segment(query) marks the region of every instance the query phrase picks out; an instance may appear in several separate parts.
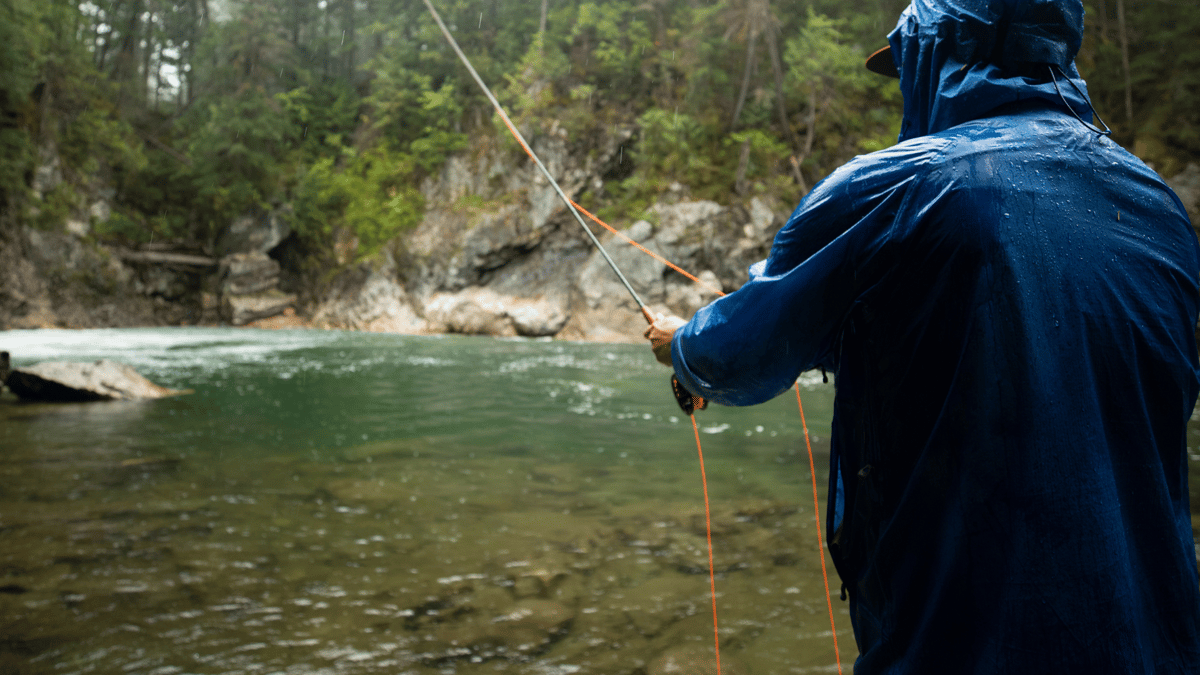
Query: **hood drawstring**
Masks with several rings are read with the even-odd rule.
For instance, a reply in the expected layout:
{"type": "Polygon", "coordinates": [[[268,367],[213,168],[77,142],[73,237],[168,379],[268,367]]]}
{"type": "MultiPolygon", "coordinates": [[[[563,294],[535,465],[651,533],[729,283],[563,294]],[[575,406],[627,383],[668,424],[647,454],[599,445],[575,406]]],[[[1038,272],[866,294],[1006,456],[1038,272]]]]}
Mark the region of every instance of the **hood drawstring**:
{"type": "Polygon", "coordinates": [[[1100,123],[1104,126],[1103,130],[1093,124],[1086,121],[1080,116],[1066,100],[1061,91],[1054,71],[1057,66],[1050,64],[1047,67],[1049,71],[1052,82],[1056,91],[1066,107],[1076,119],[1088,129],[1100,135],[1107,136],[1111,135],[1112,131],[1107,124],[1100,116],[1092,104],[1089,97],[1081,91],[1079,87],[1064,73],[1062,73],[1063,79],[1069,83],[1087,104],[1091,112],[1100,123]]]}

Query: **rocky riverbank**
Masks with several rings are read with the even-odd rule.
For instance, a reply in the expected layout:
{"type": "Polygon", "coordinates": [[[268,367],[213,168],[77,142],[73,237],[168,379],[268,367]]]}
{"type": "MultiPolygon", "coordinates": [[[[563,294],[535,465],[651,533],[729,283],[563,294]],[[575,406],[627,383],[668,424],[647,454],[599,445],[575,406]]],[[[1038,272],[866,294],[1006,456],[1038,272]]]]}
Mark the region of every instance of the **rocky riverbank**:
{"type": "MultiPolygon", "coordinates": [[[[248,215],[229,224],[211,245],[147,244],[133,251],[107,245],[91,236],[89,223],[111,211],[105,204],[65,223],[61,231],[39,230],[9,222],[0,226],[0,329],[156,325],[245,325],[267,327],[312,327],[421,334],[445,332],[605,341],[638,340],[644,321],[631,299],[551,187],[530,162],[499,148],[449,158],[439,173],[420,185],[427,209],[421,224],[365,258],[351,235],[335,230],[325,269],[313,271],[313,257],[288,226],[290,211],[286,205],[267,213],[248,215]]],[[[749,264],[766,255],[772,237],[791,207],[765,196],[730,205],[688,199],[686,187],[675,185],[638,220],[612,223],[637,242],[707,279],[711,286],[733,291],[745,280],[749,264]]],[[[657,311],[688,315],[715,296],[592,223],[640,296],[657,311]]],[[[552,131],[533,141],[536,150],[568,195],[603,194],[605,180],[618,176],[628,132],[611,134],[603,147],[584,154],[568,147],[565,134],[552,131]]]]}
{"type": "MultiPolygon", "coordinates": [[[[439,173],[421,186],[427,209],[422,224],[364,258],[354,238],[335,231],[330,270],[313,271],[288,223],[288,207],[235,220],[207,250],[169,250],[162,244],[129,251],[94,241],[83,223],[71,220],[59,233],[14,225],[0,226],[0,329],[47,327],[119,327],[145,325],[243,325],[268,328],[314,327],[413,334],[459,333],[601,341],[636,341],[645,323],[631,298],[536,168],[497,149],[449,158],[439,173]]],[[[613,223],[626,236],[707,281],[699,286],[595,224],[589,223],[642,299],[655,311],[687,316],[717,296],[710,288],[732,291],[746,281],[748,265],[766,256],[773,236],[793,207],[765,195],[729,205],[689,198],[686,186],[675,185],[637,220],[613,223]]],[[[564,136],[550,133],[534,141],[535,149],[569,195],[603,194],[606,179],[618,174],[623,135],[613,134],[605,147],[584,156],[571,152],[564,136]]],[[[1170,181],[1196,222],[1200,222],[1200,167],[1193,165],[1170,181]]]]}

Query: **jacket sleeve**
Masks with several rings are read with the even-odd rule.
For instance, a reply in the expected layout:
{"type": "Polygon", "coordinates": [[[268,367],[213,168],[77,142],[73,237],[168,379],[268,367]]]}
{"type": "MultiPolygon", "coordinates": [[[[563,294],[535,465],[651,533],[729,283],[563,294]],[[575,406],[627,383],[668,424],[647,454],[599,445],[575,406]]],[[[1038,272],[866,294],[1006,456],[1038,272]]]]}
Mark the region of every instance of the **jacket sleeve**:
{"type": "Polygon", "coordinates": [[[688,391],[724,405],[749,406],[769,400],[789,388],[802,371],[830,362],[843,323],[860,296],[884,275],[894,260],[889,243],[899,214],[904,210],[913,178],[936,151],[926,143],[910,142],[879,153],[856,158],[813,188],[775,238],[768,258],[750,267],[750,279],[740,289],[699,310],[688,323],[676,331],[672,344],[672,358],[678,379],[688,391]]]}

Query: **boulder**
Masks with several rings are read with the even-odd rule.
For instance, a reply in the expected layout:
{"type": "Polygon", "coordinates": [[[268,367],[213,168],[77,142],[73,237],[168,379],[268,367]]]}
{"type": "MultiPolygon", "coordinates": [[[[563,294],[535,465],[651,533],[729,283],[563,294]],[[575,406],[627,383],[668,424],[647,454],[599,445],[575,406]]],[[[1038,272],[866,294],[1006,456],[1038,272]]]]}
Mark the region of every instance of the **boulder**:
{"type": "Polygon", "coordinates": [[[489,289],[474,287],[455,293],[438,293],[432,296],[425,306],[425,315],[431,325],[443,328],[446,332],[510,337],[516,335],[516,330],[507,314],[505,305],[499,295],[489,289]]]}
{"type": "Polygon", "coordinates": [[[223,257],[220,262],[219,276],[221,293],[225,295],[251,295],[275,288],[278,284],[280,269],[278,262],[261,252],[237,253],[223,257]]]}
{"type": "Polygon", "coordinates": [[[232,324],[240,326],[256,320],[277,316],[294,305],[297,299],[295,295],[284,293],[277,289],[280,267],[276,261],[262,252],[230,254],[221,259],[219,277],[222,316],[232,324]]]}
{"type": "Polygon", "coordinates": [[[507,336],[519,335],[533,337],[554,335],[560,331],[567,322],[569,315],[563,306],[544,296],[533,298],[523,298],[501,294],[485,287],[471,287],[456,293],[437,293],[430,297],[424,308],[427,321],[433,326],[455,333],[507,336]]]}
{"type": "Polygon", "coordinates": [[[381,254],[381,264],[375,265],[364,263],[345,273],[334,281],[329,292],[313,314],[312,325],[325,328],[337,328],[405,334],[422,334],[428,332],[426,321],[418,316],[408,294],[397,278],[397,266],[391,254],[384,250],[381,254]]]}
{"type": "MultiPolygon", "coordinates": [[[[664,275],[666,265],[614,235],[609,235],[601,240],[606,252],[644,302],[648,304],[661,303],[665,296],[664,275]]],[[[636,310],[636,305],[626,289],[599,250],[594,249],[579,274],[578,283],[589,308],[595,310],[610,303],[636,310]]],[[[662,256],[663,251],[655,239],[651,239],[652,227],[647,221],[637,221],[624,233],[632,240],[641,243],[649,250],[662,256]]]]}
{"type": "Polygon", "coordinates": [[[218,240],[216,248],[220,255],[227,255],[237,253],[266,253],[277,246],[292,232],[286,220],[284,211],[274,211],[261,215],[245,215],[234,220],[218,240]]]}
{"type": "Polygon", "coordinates": [[[569,317],[564,307],[542,296],[534,299],[512,298],[509,302],[507,312],[517,333],[523,336],[535,337],[552,336],[558,333],[565,325],[569,317]]]}
{"type": "Polygon", "coordinates": [[[73,402],[107,400],[128,400],[151,399],[189,393],[185,390],[174,390],[154,384],[136,372],[132,367],[109,360],[100,360],[93,363],[44,362],[25,368],[13,369],[7,376],[5,383],[14,394],[23,399],[56,402],[73,402]]]}
{"type": "Polygon", "coordinates": [[[295,304],[297,297],[293,294],[286,294],[276,289],[272,289],[265,292],[251,295],[228,295],[223,298],[222,311],[232,325],[241,326],[256,320],[272,317],[280,314],[295,304]]]}
{"type": "Polygon", "coordinates": [[[649,664],[645,671],[647,675],[715,675],[719,672],[725,675],[744,675],[747,671],[728,654],[722,658],[720,671],[717,667],[713,644],[691,643],[668,648],[649,664]]]}

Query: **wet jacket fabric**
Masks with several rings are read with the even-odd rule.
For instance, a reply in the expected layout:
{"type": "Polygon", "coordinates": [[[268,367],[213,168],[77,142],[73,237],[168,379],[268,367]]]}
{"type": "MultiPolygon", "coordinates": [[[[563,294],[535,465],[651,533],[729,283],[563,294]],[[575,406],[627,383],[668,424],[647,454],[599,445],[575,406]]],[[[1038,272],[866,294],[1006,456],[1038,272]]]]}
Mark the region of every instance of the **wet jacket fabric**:
{"type": "Polygon", "coordinates": [[[1200,595],[1189,511],[1185,434],[1200,383],[1194,334],[1199,305],[1200,248],[1181,203],[1152,170],[1076,118],[1090,119],[1085,86],[1071,63],[1081,35],[1082,8],[1070,1],[916,0],[890,36],[906,104],[901,144],[853,159],[805,196],[743,288],[702,309],[676,333],[671,346],[676,374],[686,389],[726,405],[754,405],[786,391],[802,371],[823,365],[836,376],[828,521],[830,548],[846,589],[860,655],[854,673],[1200,673],[1200,595]],[[1057,64],[1062,99],[1038,62],[1057,64]]]}

